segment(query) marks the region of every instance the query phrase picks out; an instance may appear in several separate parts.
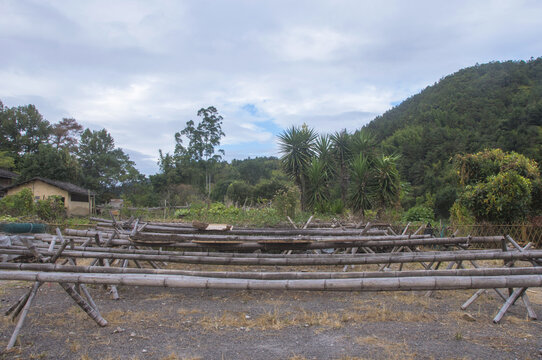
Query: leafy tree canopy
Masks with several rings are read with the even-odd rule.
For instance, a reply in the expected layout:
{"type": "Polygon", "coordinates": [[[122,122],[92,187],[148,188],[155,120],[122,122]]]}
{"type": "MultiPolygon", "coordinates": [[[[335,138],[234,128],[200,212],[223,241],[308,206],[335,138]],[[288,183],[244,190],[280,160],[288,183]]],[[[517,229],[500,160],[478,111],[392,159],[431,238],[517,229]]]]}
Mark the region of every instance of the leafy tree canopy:
{"type": "Polygon", "coordinates": [[[538,167],[535,161],[515,152],[506,153],[499,149],[486,150],[473,154],[455,156],[455,166],[460,175],[460,181],[464,187],[458,200],[460,204],[469,210],[478,221],[486,221],[496,223],[510,223],[522,221],[529,215],[537,215],[541,210],[538,203],[537,195],[532,194],[540,194],[540,175],[538,167]]]}

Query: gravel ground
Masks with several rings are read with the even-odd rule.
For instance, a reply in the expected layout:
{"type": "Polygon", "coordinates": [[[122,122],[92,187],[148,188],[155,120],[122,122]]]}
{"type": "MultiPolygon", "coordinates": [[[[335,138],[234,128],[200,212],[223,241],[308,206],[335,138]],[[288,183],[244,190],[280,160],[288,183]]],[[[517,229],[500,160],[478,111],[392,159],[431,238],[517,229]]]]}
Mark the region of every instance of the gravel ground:
{"type": "MultiPolygon", "coordinates": [[[[134,287],[118,289],[122,299],[115,302],[101,286],[90,288],[102,314],[110,323],[102,329],[83,313],[57,284],[46,284],[40,289],[19,337],[21,343],[11,352],[0,355],[2,359],[290,359],[534,359],[542,359],[542,321],[526,321],[526,311],[520,300],[506,315],[500,325],[493,324],[492,319],[503,302],[489,291],[465,312],[458,308],[474,291],[436,292],[431,298],[420,292],[368,293],[350,292],[340,293],[318,292],[195,290],[134,287]]],[[[0,298],[3,312],[30,287],[28,283],[14,282],[0,282],[0,298]]],[[[5,348],[15,325],[6,317],[1,317],[0,346],[5,348]]],[[[528,291],[534,310],[542,316],[542,288],[528,291]]]]}

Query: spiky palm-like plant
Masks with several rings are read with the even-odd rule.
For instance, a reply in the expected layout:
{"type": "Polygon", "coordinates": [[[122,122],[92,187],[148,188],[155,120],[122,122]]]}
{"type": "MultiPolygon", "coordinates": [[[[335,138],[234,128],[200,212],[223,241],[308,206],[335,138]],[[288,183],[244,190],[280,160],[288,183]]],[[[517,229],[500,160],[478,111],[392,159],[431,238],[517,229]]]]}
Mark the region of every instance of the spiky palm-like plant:
{"type": "Polygon", "coordinates": [[[370,161],[375,153],[376,143],[374,136],[366,130],[364,129],[355,132],[351,137],[351,143],[350,147],[353,154],[364,154],[370,161]]]}
{"type": "Polygon", "coordinates": [[[378,190],[376,194],[376,197],[379,207],[383,208],[395,204],[399,199],[401,188],[400,176],[396,166],[399,156],[395,155],[386,156],[382,154],[381,156],[375,157],[373,163],[375,184],[378,190]]]}
{"type": "Polygon", "coordinates": [[[349,191],[349,202],[353,210],[360,213],[363,217],[366,210],[370,209],[373,204],[375,188],[374,175],[371,165],[367,157],[362,154],[360,154],[354,158],[351,163],[351,171],[349,191]]]}
{"type": "Polygon", "coordinates": [[[340,184],[341,194],[341,200],[346,203],[348,183],[348,166],[351,156],[352,152],[351,151],[350,136],[345,128],[341,131],[337,132],[331,135],[330,139],[332,143],[332,152],[335,160],[338,167],[338,172],[340,184]]]}
{"type": "Polygon", "coordinates": [[[317,134],[314,130],[304,125],[300,127],[293,126],[278,135],[279,145],[279,150],[281,154],[281,165],[286,174],[292,178],[297,186],[299,186],[301,194],[301,202],[303,209],[306,203],[305,199],[306,187],[306,177],[305,172],[310,163],[311,159],[315,155],[314,144],[317,134]]]}
{"type": "Polygon", "coordinates": [[[332,143],[330,137],[327,135],[322,135],[316,139],[315,144],[315,151],[317,155],[318,159],[322,161],[327,175],[329,180],[335,175],[336,171],[334,164],[335,164],[333,153],[332,143]]]}
{"type": "Polygon", "coordinates": [[[324,161],[318,158],[314,157],[306,170],[307,182],[307,194],[306,198],[308,207],[314,209],[322,206],[329,198],[328,179],[329,179],[324,161]]]}

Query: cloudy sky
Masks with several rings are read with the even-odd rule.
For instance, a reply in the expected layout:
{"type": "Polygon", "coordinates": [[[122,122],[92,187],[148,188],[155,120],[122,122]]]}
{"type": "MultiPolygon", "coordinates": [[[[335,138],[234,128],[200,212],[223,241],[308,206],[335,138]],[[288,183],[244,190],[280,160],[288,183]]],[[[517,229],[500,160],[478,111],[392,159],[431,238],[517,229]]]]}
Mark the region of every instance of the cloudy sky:
{"type": "Polygon", "coordinates": [[[158,150],[173,151],[175,132],[181,130],[189,119],[197,120],[197,109],[213,105],[224,118],[223,129],[226,135],[222,142],[228,159],[277,154],[276,136],[284,128],[305,123],[321,132],[331,132],[344,128],[354,130],[439,79],[464,67],[496,60],[522,60],[542,56],[542,1],[436,1],[379,1],[345,0],[327,1],[231,0],[195,1],[37,0],[0,0],[0,98],[8,107],[34,103],[46,119],[53,123],[65,117],[73,117],[86,127],[97,130],[105,127],[145,174],[155,173],[158,150]]]}

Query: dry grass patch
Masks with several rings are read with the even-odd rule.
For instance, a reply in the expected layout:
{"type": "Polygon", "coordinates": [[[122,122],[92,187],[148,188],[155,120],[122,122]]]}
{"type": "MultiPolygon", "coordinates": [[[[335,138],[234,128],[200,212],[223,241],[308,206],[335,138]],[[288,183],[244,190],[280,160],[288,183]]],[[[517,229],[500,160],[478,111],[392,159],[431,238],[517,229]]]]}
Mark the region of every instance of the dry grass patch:
{"type": "Polygon", "coordinates": [[[105,313],[101,315],[108,321],[110,325],[115,325],[128,324],[141,321],[142,322],[155,322],[160,320],[160,316],[165,314],[163,311],[154,312],[136,311],[125,311],[118,309],[105,313]]]}
{"type": "Polygon", "coordinates": [[[384,304],[377,306],[368,301],[360,301],[360,305],[354,305],[348,313],[352,321],[359,322],[381,322],[392,321],[415,322],[427,322],[435,320],[435,316],[424,312],[416,311],[418,312],[407,311],[400,309],[396,309],[390,305],[384,304]]]}
{"type": "Polygon", "coordinates": [[[358,337],[354,340],[357,344],[377,348],[385,354],[387,359],[416,359],[416,354],[411,352],[409,347],[404,339],[403,342],[394,342],[387,339],[380,338],[375,336],[368,336],[366,337],[358,337]]]}
{"type": "Polygon", "coordinates": [[[190,315],[199,314],[203,312],[201,310],[195,309],[180,308],[178,309],[177,310],[177,314],[178,314],[182,316],[186,316],[190,315]]]}
{"type": "Polygon", "coordinates": [[[378,307],[367,305],[354,310],[345,310],[341,309],[333,312],[323,311],[308,311],[301,309],[295,312],[281,312],[276,308],[272,311],[265,312],[259,315],[253,317],[243,312],[237,312],[227,311],[219,316],[204,316],[196,322],[206,330],[215,331],[230,328],[257,329],[263,331],[268,330],[280,330],[284,328],[293,326],[314,327],[318,327],[324,329],[335,329],[343,327],[347,323],[379,322],[390,321],[423,322],[434,320],[434,317],[423,313],[419,313],[400,311],[396,311],[386,306],[378,307]]]}

